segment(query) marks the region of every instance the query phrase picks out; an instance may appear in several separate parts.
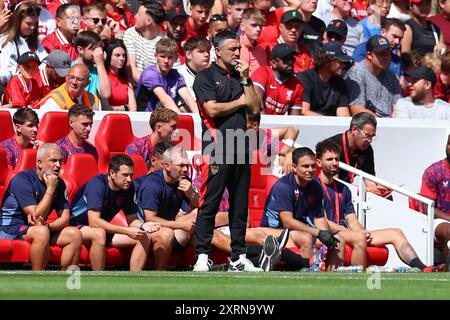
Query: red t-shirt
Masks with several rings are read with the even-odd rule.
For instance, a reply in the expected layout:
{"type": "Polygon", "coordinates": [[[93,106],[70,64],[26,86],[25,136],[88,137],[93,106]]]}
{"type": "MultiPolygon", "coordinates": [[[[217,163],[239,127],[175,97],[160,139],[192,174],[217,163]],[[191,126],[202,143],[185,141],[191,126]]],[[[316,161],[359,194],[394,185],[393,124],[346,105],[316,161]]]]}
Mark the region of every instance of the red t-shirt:
{"type": "Polygon", "coordinates": [[[191,17],[189,17],[186,23],[186,40],[189,39],[194,36],[202,36],[206,37],[208,32],[209,24],[207,23],[201,26],[199,30],[194,30],[190,23],[190,21],[191,17]]]}
{"type": "Polygon", "coordinates": [[[434,97],[440,99],[441,99],[449,103],[450,103],[450,86],[449,84],[445,85],[443,84],[441,79],[440,74],[437,74],[437,80],[436,84],[434,88],[434,97]]]}
{"type": "Polygon", "coordinates": [[[272,11],[268,12],[265,17],[266,19],[266,24],[263,28],[260,36],[257,41],[258,44],[265,43],[269,43],[276,42],[280,34],[279,27],[283,13],[284,13],[284,8],[282,7],[272,11]]]}
{"type": "Polygon", "coordinates": [[[45,48],[47,52],[50,52],[57,49],[64,51],[70,55],[71,61],[73,61],[77,59],[78,55],[76,51],[76,49],[74,45],[66,39],[59,29],[56,29],[56,31],[47,36],[42,42],[43,47],[45,48]]]}
{"type": "Polygon", "coordinates": [[[302,98],[303,94],[303,89],[298,79],[294,76],[289,77],[288,79],[282,82],[276,78],[272,68],[268,66],[264,66],[257,69],[252,75],[253,83],[264,91],[264,110],[265,114],[283,115],[288,111],[292,109],[301,109],[302,98]]]}
{"type": "Polygon", "coordinates": [[[352,15],[355,19],[359,21],[367,17],[368,16],[367,9],[369,5],[370,0],[354,0],[353,2],[353,6],[352,15]]]}
{"type": "Polygon", "coordinates": [[[108,75],[111,86],[111,96],[109,100],[109,104],[112,106],[119,106],[123,105],[128,104],[128,79],[120,77],[119,76],[114,74],[110,71],[108,71],[108,75]]]}
{"type": "MultiPolygon", "coordinates": [[[[297,45],[297,50],[298,54],[295,61],[294,66],[294,72],[297,73],[306,71],[312,68],[314,68],[314,61],[309,51],[305,46],[301,45],[297,45]]],[[[261,46],[265,49],[268,59],[269,62],[270,60],[270,53],[273,48],[277,43],[282,43],[278,41],[274,41],[276,42],[268,43],[262,43],[261,46]]]]}
{"type": "Polygon", "coordinates": [[[450,48],[450,20],[444,17],[445,16],[441,13],[434,16],[429,17],[428,20],[435,24],[435,25],[439,27],[440,31],[443,33],[445,45],[446,45],[449,50],[450,48]]]}
{"type": "Polygon", "coordinates": [[[10,104],[11,102],[13,108],[20,108],[30,106],[33,108],[36,103],[40,101],[43,96],[40,91],[37,83],[33,78],[28,86],[21,75],[16,75],[11,78],[6,87],[3,97],[3,104],[10,104]]]}
{"type": "Polygon", "coordinates": [[[39,72],[35,73],[33,77],[36,82],[42,97],[44,97],[50,92],[62,84],[56,84],[53,86],[50,85],[45,69],[40,69],[39,72]]]}
{"type": "Polygon", "coordinates": [[[59,6],[63,5],[63,4],[67,3],[66,1],[62,0],[54,0],[50,2],[44,7],[54,16],[55,20],[57,18],[56,13],[57,10],[59,6]]]}
{"type": "Polygon", "coordinates": [[[117,10],[111,13],[112,12],[107,12],[107,24],[110,28],[111,30],[115,30],[116,25],[119,25],[119,27],[121,31],[125,31],[129,28],[134,26],[135,22],[135,19],[130,10],[128,7],[123,7],[121,12],[116,8],[117,10]]]}

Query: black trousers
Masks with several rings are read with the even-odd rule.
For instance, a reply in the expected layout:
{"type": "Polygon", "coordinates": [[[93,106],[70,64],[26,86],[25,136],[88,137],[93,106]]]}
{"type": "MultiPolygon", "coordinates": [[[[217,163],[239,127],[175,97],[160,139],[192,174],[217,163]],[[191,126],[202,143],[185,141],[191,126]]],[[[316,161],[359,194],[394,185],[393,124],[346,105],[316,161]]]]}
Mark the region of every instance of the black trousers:
{"type": "Polygon", "coordinates": [[[203,183],[200,192],[200,199],[199,210],[196,221],[195,232],[196,254],[208,254],[211,250],[211,242],[213,235],[213,231],[215,224],[215,217],[218,211],[225,187],[229,190],[229,210],[228,214],[231,237],[231,250],[232,248],[231,260],[234,261],[238,260],[240,254],[246,254],[246,248],[245,240],[248,212],[248,194],[250,183],[250,165],[248,161],[244,164],[220,164],[210,163],[209,156],[204,155],[202,160],[201,171],[203,183]]]}

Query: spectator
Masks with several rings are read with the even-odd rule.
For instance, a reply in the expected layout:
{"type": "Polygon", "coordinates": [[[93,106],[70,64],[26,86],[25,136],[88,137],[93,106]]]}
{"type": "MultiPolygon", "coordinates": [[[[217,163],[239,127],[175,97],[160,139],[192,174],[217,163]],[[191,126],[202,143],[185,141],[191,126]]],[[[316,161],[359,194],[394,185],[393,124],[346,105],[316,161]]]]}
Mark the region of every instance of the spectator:
{"type": "Polygon", "coordinates": [[[442,59],[440,73],[437,74],[437,81],[436,85],[434,89],[434,94],[435,98],[441,99],[449,103],[450,103],[450,52],[447,52],[442,59]]]}
{"type": "Polygon", "coordinates": [[[442,11],[438,14],[427,18],[430,21],[440,29],[442,33],[444,38],[444,42],[447,48],[447,50],[450,49],[450,1],[448,0],[439,0],[437,1],[442,11]]]}
{"type": "Polygon", "coordinates": [[[229,27],[230,29],[240,36],[241,34],[240,25],[242,21],[242,16],[245,9],[249,8],[249,1],[245,0],[228,0],[225,10],[229,27]]]}
{"type": "Polygon", "coordinates": [[[371,11],[367,17],[360,21],[360,25],[362,26],[364,34],[364,40],[366,41],[375,35],[380,35],[382,25],[383,25],[387,15],[389,14],[391,4],[391,0],[370,0],[370,7],[371,11]]]}
{"type": "Polygon", "coordinates": [[[156,270],[166,270],[171,253],[177,253],[184,249],[190,242],[193,234],[199,199],[199,197],[188,176],[188,168],[190,164],[186,153],[184,149],[178,146],[174,146],[165,151],[163,155],[163,169],[155,172],[149,175],[145,176],[137,191],[136,196],[137,203],[142,211],[139,212],[141,221],[157,223],[161,225],[161,229],[152,235],[153,244],[151,249],[154,257],[154,266],[156,270]]]}
{"type": "Polygon", "coordinates": [[[84,22],[85,26],[84,30],[93,32],[97,34],[101,37],[102,41],[107,41],[112,39],[115,35],[107,24],[106,11],[104,7],[97,3],[93,3],[83,7],[84,22]]]}
{"type": "Polygon", "coordinates": [[[36,140],[38,129],[39,119],[35,111],[29,108],[21,108],[16,111],[13,116],[13,122],[15,129],[15,136],[1,142],[0,147],[4,148],[6,152],[8,164],[11,168],[15,168],[17,162],[21,151],[28,148],[39,148],[43,141],[36,140]]]}
{"type": "Polygon", "coordinates": [[[111,96],[108,101],[103,103],[108,105],[106,109],[111,108],[116,111],[136,111],[137,109],[133,88],[128,79],[127,68],[128,57],[125,44],[122,39],[115,39],[106,43],[105,48],[105,52],[106,56],[104,64],[108,73],[108,77],[111,87],[111,96]]]}
{"type": "Polygon", "coordinates": [[[193,86],[196,74],[209,66],[210,57],[210,53],[212,45],[205,37],[198,36],[194,36],[185,42],[184,47],[185,57],[185,63],[178,70],[179,74],[183,76],[187,87],[192,97],[196,100],[195,92],[193,90],[193,86]]]}
{"type": "Polygon", "coordinates": [[[402,53],[410,52],[412,50],[416,50],[423,55],[429,52],[434,52],[441,55],[441,49],[445,49],[444,37],[439,28],[427,19],[431,9],[431,0],[409,0],[411,9],[411,19],[406,22],[406,28],[404,36],[401,43],[402,53]]]}
{"type": "Polygon", "coordinates": [[[345,43],[347,35],[348,30],[347,25],[343,20],[339,19],[337,19],[330,21],[330,22],[327,26],[323,35],[323,45],[324,45],[329,42],[337,42],[343,45],[345,43]]]}
{"type": "Polygon", "coordinates": [[[213,8],[214,0],[190,0],[189,11],[190,16],[187,21],[186,26],[187,35],[187,39],[197,35],[203,36],[207,36],[208,28],[208,22],[207,22],[212,6],[213,8]]]}
{"type": "Polygon", "coordinates": [[[80,0],[47,0],[47,2],[46,9],[52,14],[55,19],[59,18],[58,17],[57,9],[63,5],[66,4],[74,5],[75,6],[79,6],[80,4],[80,0]]]}
{"type": "Polygon", "coordinates": [[[358,220],[352,202],[352,193],[348,187],[334,178],[338,171],[340,148],[337,144],[330,140],[320,141],[316,146],[317,164],[320,169],[320,173],[316,180],[321,185],[324,196],[324,208],[330,229],[333,233],[337,233],[348,243],[352,246],[351,265],[362,265],[365,269],[367,266],[367,255],[366,248],[369,246],[380,247],[388,244],[393,245],[399,258],[406,264],[419,269],[425,272],[430,272],[435,271],[433,267],[428,267],[421,261],[401,230],[397,228],[389,228],[372,231],[365,230],[363,226],[358,220]]]}
{"type": "Polygon", "coordinates": [[[81,232],[73,227],[69,227],[70,213],[65,182],[59,177],[61,162],[59,148],[53,144],[43,144],[38,151],[36,159],[36,168],[18,173],[12,180],[4,196],[4,200],[0,209],[0,237],[8,239],[22,239],[31,243],[30,256],[32,270],[44,270],[47,264],[49,244],[62,246],[61,262],[61,269],[66,270],[69,266],[77,265],[82,243],[81,232]],[[48,216],[54,209],[58,217],[51,223],[46,222],[48,216]]]}
{"type": "Polygon", "coordinates": [[[25,2],[33,3],[39,10],[38,27],[38,37],[39,41],[41,41],[47,36],[52,33],[56,30],[56,22],[54,17],[47,9],[42,6],[42,1],[40,0],[26,0],[25,2]]]}
{"type": "Polygon", "coordinates": [[[38,102],[42,96],[39,90],[37,82],[33,77],[38,71],[38,67],[40,63],[38,56],[34,53],[26,52],[19,57],[17,61],[18,67],[18,74],[13,76],[7,84],[3,97],[3,107],[8,106],[13,108],[34,107],[38,102]]]}
{"type": "Polygon", "coordinates": [[[261,227],[284,228],[289,228],[291,237],[300,248],[303,257],[310,258],[313,254],[314,238],[318,238],[330,250],[339,253],[340,260],[343,260],[342,246],[346,247],[340,235],[335,235],[330,231],[328,223],[323,214],[322,199],[322,191],[319,183],[314,180],[315,173],[316,159],[314,153],[311,149],[303,147],[295,149],[293,153],[293,161],[292,172],[287,175],[280,178],[272,187],[266,202],[261,223],[261,227]]]}
{"type": "Polygon", "coordinates": [[[7,6],[5,6],[3,2],[0,0],[0,34],[3,34],[4,32],[12,15],[12,13],[7,6]]]}
{"type": "Polygon", "coordinates": [[[295,8],[287,7],[283,7],[270,11],[272,4],[273,0],[253,0],[253,6],[255,9],[259,9],[264,16],[266,21],[266,24],[262,30],[260,38],[258,39],[258,43],[261,44],[265,42],[271,43],[276,42],[279,36],[279,26],[281,22],[282,16],[284,12],[289,10],[293,10],[295,8]]]}
{"type": "Polygon", "coordinates": [[[450,134],[447,139],[446,152],[446,158],[431,165],[424,171],[422,178],[421,195],[425,196],[435,201],[434,216],[435,214],[434,225],[435,247],[442,250],[442,260],[446,259],[446,271],[450,273],[450,256],[449,252],[450,246],[450,203],[449,198],[450,192],[449,188],[450,174],[450,134]]]}
{"type": "Polygon", "coordinates": [[[329,42],[315,55],[314,60],[315,68],[309,70],[298,74],[297,77],[300,81],[303,87],[302,114],[312,116],[350,116],[349,103],[349,99],[346,85],[342,77],[347,63],[351,63],[351,58],[347,55],[340,44],[336,42],[329,42]]]}
{"type": "Polygon", "coordinates": [[[154,153],[154,147],[159,143],[166,141],[170,141],[173,134],[177,129],[178,114],[168,108],[161,107],[153,111],[150,117],[149,124],[152,131],[151,134],[135,140],[127,146],[126,151],[127,154],[140,154],[144,159],[149,170],[152,166],[152,162],[151,160],[154,153]]]}
{"type": "Polygon", "coordinates": [[[186,24],[188,17],[184,11],[182,7],[177,7],[170,10],[166,13],[166,19],[165,23],[167,36],[177,42],[178,50],[178,61],[174,64],[174,68],[179,67],[180,63],[184,63],[184,55],[183,46],[187,39],[186,24]]]}
{"type": "Polygon", "coordinates": [[[381,36],[376,35],[369,39],[366,46],[366,59],[356,64],[346,73],[345,78],[350,98],[350,111],[353,116],[360,112],[370,112],[379,117],[391,117],[395,111],[395,105],[398,99],[401,98],[401,89],[399,81],[395,74],[389,67],[391,56],[391,46],[388,40],[381,36]]]}
{"type": "MultiPolygon", "coordinates": [[[[211,41],[212,45],[214,40],[214,37],[220,32],[224,31],[229,30],[228,21],[226,17],[226,16],[219,14],[213,14],[209,22],[208,36],[207,39],[211,41]]],[[[210,62],[212,62],[216,61],[216,57],[214,45],[211,46],[210,57],[210,62]]]]}
{"type": "Polygon", "coordinates": [[[317,1],[305,0],[299,0],[300,4],[298,11],[301,15],[304,22],[304,26],[303,31],[301,35],[300,44],[304,45],[310,52],[315,52],[321,45],[321,39],[323,38],[323,34],[326,27],[325,23],[321,20],[313,15],[317,7],[317,1]]]}
{"type": "Polygon", "coordinates": [[[258,67],[267,66],[267,57],[264,48],[257,44],[257,41],[261,33],[262,28],[265,24],[265,20],[264,17],[258,9],[249,8],[245,10],[242,16],[241,28],[242,34],[240,37],[241,50],[240,48],[240,59],[250,66],[250,77],[258,67]]]}
{"type": "MultiPolygon", "coordinates": [[[[347,28],[346,37],[344,44],[344,48],[351,57],[353,52],[358,45],[363,41],[364,37],[364,32],[362,26],[358,22],[358,21],[351,16],[351,12],[353,8],[353,0],[333,0],[333,9],[327,14],[322,18],[323,22],[328,26],[334,19],[339,19],[343,20],[347,28]]],[[[338,28],[341,26],[335,22],[335,27],[338,28]]]]}
{"type": "Polygon", "coordinates": [[[152,241],[151,233],[159,230],[160,225],[141,223],[137,216],[137,207],[134,199],[135,193],[132,178],[134,170],[133,161],[128,155],[118,154],[111,158],[108,173],[97,175],[87,182],[77,193],[71,205],[72,214],[71,225],[77,226],[81,231],[84,241],[90,244],[90,261],[93,270],[103,270],[105,262],[105,246],[120,247],[133,247],[130,259],[130,271],[140,271],[144,268],[152,241]],[[121,209],[125,213],[127,226],[118,226],[110,222],[121,209]]]}
{"type": "Polygon", "coordinates": [[[38,10],[32,3],[21,3],[15,10],[10,18],[4,34],[0,36],[0,95],[2,94],[8,82],[16,72],[17,68],[17,60],[19,56],[26,52],[30,52],[36,54],[41,61],[47,56],[47,53],[38,40],[38,10]]]}
{"type": "Polygon", "coordinates": [[[178,56],[178,49],[175,40],[165,38],[157,42],[156,51],[157,64],[146,68],[140,78],[136,88],[136,93],[137,107],[138,111],[153,111],[160,107],[166,107],[178,113],[183,112],[191,112],[198,113],[198,108],[192,96],[190,95],[183,77],[172,67],[178,56]]]}
{"type": "Polygon", "coordinates": [[[39,102],[36,107],[46,111],[68,110],[75,104],[83,104],[94,110],[101,110],[101,104],[97,96],[92,94],[83,89],[89,84],[89,70],[84,64],[79,64],[71,67],[66,77],[66,82],[52,91],[39,102]]]}
{"type": "Polygon", "coordinates": [[[450,104],[442,100],[433,98],[433,90],[436,83],[436,77],[434,73],[430,68],[424,67],[419,67],[415,70],[407,73],[407,81],[409,85],[410,96],[398,100],[396,118],[423,119],[435,119],[450,120],[450,104]]]}
{"type": "MultiPolygon", "coordinates": [[[[375,117],[371,113],[365,112],[361,112],[354,116],[351,121],[349,130],[331,137],[330,139],[341,147],[341,152],[339,158],[346,164],[356,168],[372,175],[375,175],[374,153],[371,144],[376,137],[377,122],[375,117]]],[[[365,180],[366,191],[381,195],[385,194],[390,190],[369,180],[365,180]]],[[[343,170],[339,170],[339,179],[351,184],[354,178],[354,174],[343,170]]]]}
{"type": "Polygon", "coordinates": [[[163,37],[160,33],[160,24],[164,21],[165,13],[163,7],[159,2],[146,2],[141,4],[135,18],[135,25],[125,31],[123,39],[127,49],[128,55],[128,59],[132,72],[132,79],[136,84],[139,80],[143,69],[151,65],[156,64],[156,54],[155,56],[156,43],[163,37]]]}
{"type": "Polygon", "coordinates": [[[108,25],[114,33],[118,35],[119,38],[121,38],[124,31],[135,25],[135,18],[131,12],[129,5],[126,1],[110,0],[106,0],[103,2],[106,10],[107,17],[109,20],[108,25]]]}
{"type": "MultiPolygon", "coordinates": [[[[400,20],[392,18],[387,18],[384,22],[383,26],[381,30],[381,35],[387,39],[390,44],[391,48],[391,60],[388,68],[395,72],[398,78],[402,81],[403,71],[402,61],[398,54],[398,52],[405,30],[405,25],[400,20]]],[[[353,54],[353,58],[355,62],[360,62],[366,58],[366,52],[367,42],[364,42],[358,45],[353,54]]]]}
{"type": "Polygon", "coordinates": [[[89,83],[85,88],[85,90],[103,99],[108,100],[111,96],[111,86],[105,66],[104,61],[105,57],[103,52],[101,39],[99,35],[90,31],[82,31],[77,36],[75,44],[78,55],[78,58],[71,65],[81,64],[85,65],[89,70],[89,83]]]}
{"type": "Polygon", "coordinates": [[[262,101],[264,114],[274,114],[283,115],[287,113],[291,115],[301,115],[301,105],[303,89],[300,83],[294,76],[294,62],[298,53],[286,44],[277,44],[272,50],[270,54],[271,62],[271,67],[267,66],[261,67],[254,72],[252,78],[254,82],[256,92],[262,101]]]}
{"type": "Polygon", "coordinates": [[[56,144],[61,148],[61,160],[64,165],[67,162],[68,158],[71,154],[91,154],[98,162],[98,154],[95,147],[87,141],[92,128],[94,112],[87,106],[80,104],[76,104],[68,110],[68,119],[70,130],[69,134],[56,142],[56,144]]]}
{"type": "Polygon", "coordinates": [[[42,44],[47,51],[50,52],[56,49],[62,50],[66,52],[70,55],[72,61],[74,61],[78,56],[75,45],[75,39],[80,27],[81,19],[80,10],[78,5],[67,3],[59,6],[56,12],[57,16],[56,21],[57,25],[57,29],[43,40],[42,44]]]}
{"type": "Polygon", "coordinates": [[[71,63],[69,54],[61,50],[57,49],[52,51],[45,59],[41,65],[42,66],[39,70],[34,76],[40,93],[40,97],[44,97],[54,89],[55,89],[61,85],[65,82],[65,78],[69,71],[71,63]]]}

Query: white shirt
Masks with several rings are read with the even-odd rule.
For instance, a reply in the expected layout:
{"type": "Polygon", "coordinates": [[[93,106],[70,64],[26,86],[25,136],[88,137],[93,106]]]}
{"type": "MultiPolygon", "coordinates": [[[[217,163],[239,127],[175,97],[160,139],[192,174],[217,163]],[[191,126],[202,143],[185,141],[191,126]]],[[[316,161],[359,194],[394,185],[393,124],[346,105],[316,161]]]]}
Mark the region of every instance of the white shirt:
{"type": "Polygon", "coordinates": [[[178,69],[177,71],[182,75],[185,81],[187,87],[190,93],[194,99],[194,101],[196,100],[196,96],[193,89],[194,79],[195,81],[195,75],[193,71],[186,65],[188,64],[182,64],[178,69]]]}
{"type": "Polygon", "coordinates": [[[38,24],[38,37],[39,41],[41,41],[47,36],[56,30],[56,22],[53,16],[48,10],[41,6],[40,8],[40,12],[38,24]]]}
{"type": "Polygon", "coordinates": [[[450,104],[440,99],[436,99],[432,106],[426,106],[417,104],[412,101],[411,97],[406,97],[398,100],[396,104],[397,113],[396,114],[396,118],[421,119],[429,119],[446,120],[450,120],[450,104]]]}
{"type": "Polygon", "coordinates": [[[160,34],[151,40],[144,39],[138,31],[136,31],[135,27],[131,27],[124,32],[123,40],[127,49],[129,55],[135,56],[137,69],[142,72],[145,68],[153,64],[156,64],[156,44],[164,35],[160,34]]]}

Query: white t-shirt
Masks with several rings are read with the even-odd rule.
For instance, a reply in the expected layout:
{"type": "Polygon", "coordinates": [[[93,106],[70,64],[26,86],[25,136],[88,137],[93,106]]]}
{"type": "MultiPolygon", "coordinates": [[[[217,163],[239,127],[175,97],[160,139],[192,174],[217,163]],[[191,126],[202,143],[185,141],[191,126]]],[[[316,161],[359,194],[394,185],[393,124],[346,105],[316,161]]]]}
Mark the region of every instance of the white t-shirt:
{"type": "Polygon", "coordinates": [[[436,99],[432,106],[427,106],[415,104],[410,97],[406,97],[398,100],[396,106],[397,111],[396,118],[421,119],[429,119],[446,120],[450,120],[450,104],[440,99],[436,99]]]}
{"type": "Polygon", "coordinates": [[[136,31],[135,27],[131,27],[124,32],[123,40],[127,49],[129,55],[135,56],[137,69],[142,72],[145,68],[153,64],[156,64],[156,57],[155,53],[156,47],[156,43],[163,37],[162,33],[151,40],[148,40],[142,37],[140,33],[136,31]]]}
{"type": "Polygon", "coordinates": [[[187,87],[190,93],[194,99],[194,101],[196,100],[196,96],[193,89],[194,79],[195,81],[195,75],[192,70],[190,70],[186,64],[182,64],[177,70],[183,77],[185,81],[187,87]]]}
{"type": "Polygon", "coordinates": [[[56,22],[53,16],[48,10],[41,6],[40,9],[40,13],[38,21],[38,37],[39,41],[41,41],[50,34],[54,32],[56,29],[56,22]]]}

